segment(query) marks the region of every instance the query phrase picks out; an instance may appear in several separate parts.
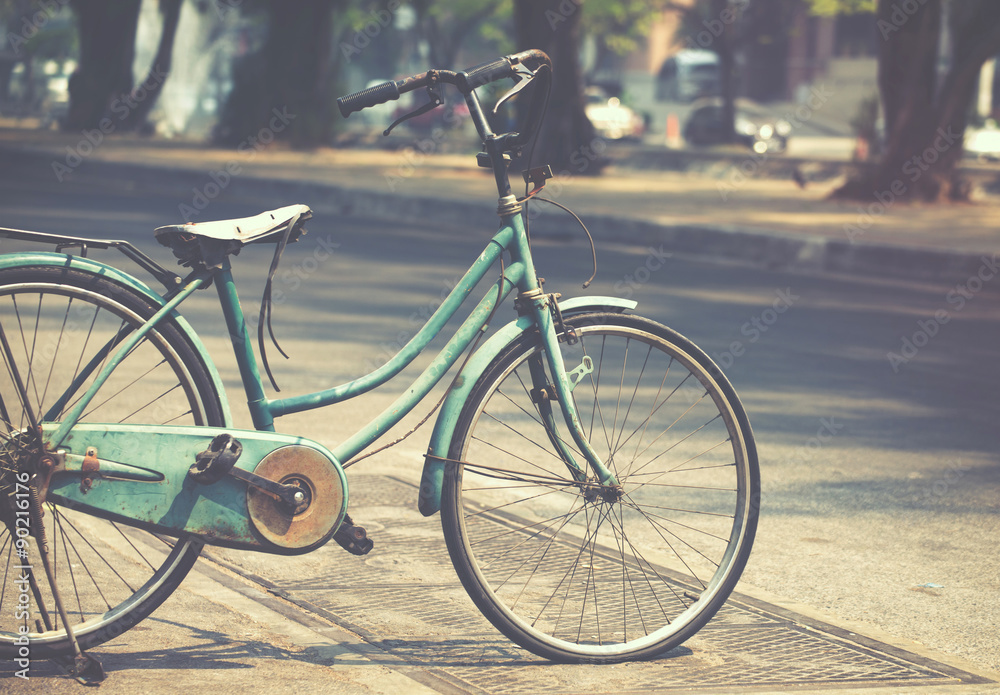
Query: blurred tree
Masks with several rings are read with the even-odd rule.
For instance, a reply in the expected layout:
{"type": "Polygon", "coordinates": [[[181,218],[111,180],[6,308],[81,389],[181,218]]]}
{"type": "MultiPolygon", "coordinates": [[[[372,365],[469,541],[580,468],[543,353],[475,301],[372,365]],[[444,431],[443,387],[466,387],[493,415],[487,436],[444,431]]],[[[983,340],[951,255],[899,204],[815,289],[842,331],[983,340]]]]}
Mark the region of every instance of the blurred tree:
{"type": "Polygon", "coordinates": [[[550,164],[555,171],[576,174],[593,174],[600,170],[601,160],[595,156],[594,146],[596,131],[585,114],[582,90],[583,85],[579,62],[579,35],[582,6],[581,0],[515,0],[514,7],[515,30],[518,50],[541,49],[551,57],[553,64],[553,80],[547,115],[541,126],[532,163],[550,164]]]}
{"type": "Polygon", "coordinates": [[[162,16],[162,28],[157,51],[146,76],[138,85],[134,84],[133,75],[136,35],[142,0],[70,0],[76,14],[80,49],[80,58],[76,72],[71,76],[69,112],[63,124],[64,129],[74,130],[98,128],[108,133],[109,122],[116,131],[139,130],[152,131],[147,119],[160,94],[171,67],[173,47],[183,0],[159,0],[159,9],[162,16]]]}
{"type": "Polygon", "coordinates": [[[399,22],[398,13],[403,6],[401,0],[353,0],[334,16],[333,34],[337,37],[337,50],[333,53],[335,75],[340,78],[340,73],[350,67],[356,69],[367,79],[380,81],[396,75],[414,51],[411,18],[406,16],[399,22]]]}
{"type": "Polygon", "coordinates": [[[850,14],[864,12],[874,12],[876,8],[876,0],[806,0],[810,7],[812,13],[818,15],[850,14]]]}
{"type": "Polygon", "coordinates": [[[741,94],[755,101],[785,100],[788,90],[788,56],[793,22],[797,12],[802,6],[801,0],[755,0],[747,6],[744,15],[742,49],[744,66],[741,72],[739,90],[741,94]]]}
{"type": "Polygon", "coordinates": [[[127,114],[123,114],[121,130],[152,130],[147,119],[161,92],[172,65],[173,48],[183,0],[160,0],[159,9],[162,15],[162,29],[155,56],[146,77],[137,88],[133,90],[127,102],[130,108],[127,114]]]}
{"type": "Polygon", "coordinates": [[[722,103],[722,132],[725,141],[735,141],[735,99],[738,86],[736,56],[744,36],[743,15],[749,4],[749,0],[698,0],[690,5],[671,3],[671,8],[681,13],[681,30],[688,38],[688,47],[710,50],[718,54],[720,71],[720,95],[722,103]]]}
{"type": "Polygon", "coordinates": [[[135,39],[141,0],[71,0],[71,5],[76,13],[80,50],[78,66],[69,81],[70,104],[64,127],[73,130],[98,128],[101,120],[109,111],[114,100],[131,93],[133,86],[132,69],[135,51],[135,39]]]}
{"type": "MultiPolygon", "coordinates": [[[[896,0],[878,0],[875,19],[880,38],[878,80],[885,125],[885,139],[880,161],[873,167],[861,170],[834,193],[836,197],[871,200],[874,195],[880,200],[913,199],[929,201],[967,199],[969,188],[956,168],[963,154],[963,141],[969,108],[981,69],[986,60],[1000,53],[1000,3],[990,0],[965,0],[947,3],[946,13],[940,0],[924,0],[907,3],[896,0]],[[950,66],[942,78],[939,74],[942,22],[948,22],[950,38],[950,66]]],[[[825,3],[837,9],[832,0],[825,3]]]]}
{"type": "Polygon", "coordinates": [[[601,66],[606,64],[610,56],[627,54],[639,48],[641,39],[647,36],[655,19],[661,15],[662,11],[675,5],[669,0],[587,0],[586,9],[581,21],[584,34],[593,39],[596,47],[595,66],[601,66]]]}
{"type": "Polygon", "coordinates": [[[33,113],[45,106],[45,83],[48,76],[36,73],[37,62],[50,60],[61,62],[75,55],[77,51],[76,34],[71,22],[66,20],[62,5],[44,5],[35,0],[0,0],[0,26],[5,27],[5,35],[0,41],[0,99],[23,113],[33,113]],[[22,66],[13,95],[11,91],[13,72],[18,65],[22,66]]]}
{"type": "Polygon", "coordinates": [[[411,0],[411,4],[416,13],[420,31],[427,43],[430,68],[462,69],[456,63],[458,53],[464,41],[475,35],[478,28],[486,21],[495,15],[502,5],[506,5],[506,0],[457,0],[445,3],[432,0],[411,0]]]}
{"type": "MultiPolygon", "coordinates": [[[[262,49],[243,58],[233,71],[234,85],[220,116],[214,138],[217,143],[232,146],[240,146],[254,140],[278,118],[280,127],[269,128],[269,136],[289,142],[293,147],[306,148],[328,143],[332,119],[331,68],[331,49],[333,42],[333,16],[346,8],[351,0],[297,0],[293,2],[267,0],[263,4],[267,25],[267,37],[262,49]]],[[[260,4],[247,3],[252,11],[260,4]]]]}

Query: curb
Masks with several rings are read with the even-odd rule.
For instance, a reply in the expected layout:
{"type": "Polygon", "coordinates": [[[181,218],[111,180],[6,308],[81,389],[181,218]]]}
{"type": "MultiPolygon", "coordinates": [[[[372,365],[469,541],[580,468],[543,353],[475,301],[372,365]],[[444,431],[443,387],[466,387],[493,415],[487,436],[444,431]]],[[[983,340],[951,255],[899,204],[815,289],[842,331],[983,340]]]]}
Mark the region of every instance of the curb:
{"type": "MultiPolygon", "coordinates": [[[[852,242],[815,235],[793,235],[767,230],[706,225],[676,225],[622,215],[592,214],[584,212],[582,216],[597,242],[660,246],[663,252],[689,257],[742,264],[774,270],[944,281],[962,281],[976,274],[985,264],[995,263],[998,255],[952,251],[923,247],[852,242]]],[[[459,200],[437,197],[418,197],[347,187],[317,181],[273,178],[250,172],[233,177],[220,195],[227,199],[250,200],[268,207],[303,202],[319,212],[340,216],[353,216],[396,221],[431,219],[442,225],[492,229],[497,223],[491,199],[459,200]]],[[[86,161],[69,178],[127,191],[179,196],[184,201],[211,180],[205,170],[127,162],[86,161]]],[[[51,178],[50,163],[51,153],[39,147],[0,151],[0,157],[27,179],[51,178]]],[[[553,214],[545,208],[545,226],[531,230],[536,237],[558,239],[579,235],[580,227],[570,216],[553,214]]],[[[532,219],[540,210],[534,207],[532,219]]]]}

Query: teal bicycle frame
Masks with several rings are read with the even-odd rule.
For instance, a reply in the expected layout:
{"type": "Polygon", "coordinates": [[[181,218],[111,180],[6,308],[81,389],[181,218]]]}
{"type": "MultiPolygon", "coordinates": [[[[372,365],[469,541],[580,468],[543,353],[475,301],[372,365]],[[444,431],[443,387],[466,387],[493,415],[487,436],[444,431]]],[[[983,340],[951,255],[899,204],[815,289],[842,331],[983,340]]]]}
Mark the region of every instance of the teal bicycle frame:
{"type": "MultiPolygon", "coordinates": [[[[274,419],[283,415],[316,409],[349,400],[385,384],[409,365],[440,332],[494,265],[508,252],[511,261],[503,264],[502,274],[430,364],[394,402],[366,426],[331,451],[339,462],[347,463],[400,421],[428,394],[483,331],[497,307],[516,288],[525,316],[517,324],[516,334],[537,326],[552,382],[550,386],[540,362],[532,369],[536,389],[551,388],[569,432],[569,441],[562,436],[552,408],[541,408],[543,417],[573,476],[580,480],[587,479],[587,465],[603,485],[614,485],[618,482],[591,447],[582,430],[571,393],[575,382],[567,375],[552,314],[554,297],[541,291],[534,268],[520,210],[502,216],[501,227],[458,284],[415,336],[382,367],[350,382],[329,389],[286,398],[267,398],[228,259],[220,270],[202,270],[190,275],[182,289],[164,298],[164,306],[149,321],[122,341],[87,391],[58,426],[48,443],[55,448],[67,437],[90,402],[125,355],[164,317],[171,316],[182,302],[210,280],[215,283],[255,429],[274,432],[274,419]],[[571,440],[587,461],[577,462],[566,443],[571,440]]],[[[431,479],[429,495],[422,485],[421,508],[427,514],[438,510],[440,491],[440,470],[445,452],[432,452],[425,469],[425,480],[431,479]]],[[[439,419],[453,423],[465,400],[447,398],[439,419]]],[[[586,306],[611,306],[620,309],[633,304],[610,298],[593,298],[598,301],[586,306]]]]}
{"type": "MultiPolygon", "coordinates": [[[[506,250],[512,261],[504,265],[502,276],[486,294],[444,347],[405,392],[363,429],[332,450],[338,460],[346,463],[395,425],[418,404],[443,377],[486,326],[496,307],[516,288],[521,299],[534,296],[530,303],[531,314],[539,330],[557,398],[573,441],[585,456],[602,484],[615,485],[613,476],[590,446],[582,431],[571,394],[573,385],[567,376],[551,314],[550,297],[540,292],[521,216],[517,213],[504,216],[500,229],[461,280],[427,322],[405,346],[382,367],[353,381],[325,390],[287,398],[270,399],[266,396],[230,269],[224,266],[215,279],[255,428],[273,431],[275,417],[310,410],[349,400],[384,384],[405,369],[438,334],[506,250]]],[[[570,459],[566,462],[581,472],[581,467],[570,459]]]]}

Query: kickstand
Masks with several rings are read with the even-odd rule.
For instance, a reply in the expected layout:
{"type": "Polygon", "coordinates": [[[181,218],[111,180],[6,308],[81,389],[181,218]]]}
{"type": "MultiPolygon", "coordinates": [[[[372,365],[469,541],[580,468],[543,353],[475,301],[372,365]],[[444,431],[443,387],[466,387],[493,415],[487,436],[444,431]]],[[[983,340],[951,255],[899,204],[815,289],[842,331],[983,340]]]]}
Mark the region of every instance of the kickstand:
{"type": "MultiPolygon", "coordinates": [[[[47,542],[44,531],[44,527],[41,523],[41,510],[36,488],[31,488],[31,511],[38,525],[35,539],[44,570],[59,616],[63,622],[64,628],[70,640],[74,654],[72,664],[68,666],[68,672],[80,683],[89,686],[98,685],[107,677],[99,660],[84,653],[80,648],[62,601],[49,560],[47,542]]],[[[66,664],[61,664],[66,668],[66,664]]]]}
{"type": "Polygon", "coordinates": [[[74,667],[73,672],[77,681],[88,686],[98,685],[105,680],[106,675],[101,662],[97,659],[81,651],[74,659],[74,667]]]}
{"type": "Polygon", "coordinates": [[[59,657],[51,660],[66,673],[74,678],[80,683],[86,686],[99,686],[107,677],[100,661],[84,652],[81,652],[74,657],[59,657]]]}

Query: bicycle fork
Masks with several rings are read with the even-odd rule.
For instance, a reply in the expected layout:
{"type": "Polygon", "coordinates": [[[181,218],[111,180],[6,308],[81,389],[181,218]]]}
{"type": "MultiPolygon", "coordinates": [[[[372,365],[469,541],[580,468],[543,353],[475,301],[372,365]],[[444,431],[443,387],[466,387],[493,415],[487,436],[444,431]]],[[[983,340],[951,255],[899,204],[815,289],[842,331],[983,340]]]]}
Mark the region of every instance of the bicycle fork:
{"type": "MultiPolygon", "coordinates": [[[[541,337],[545,359],[537,352],[527,360],[532,381],[532,399],[535,403],[550,441],[559,453],[572,477],[581,484],[588,481],[588,465],[603,490],[616,490],[619,486],[619,482],[591,445],[580,421],[572,391],[579,382],[594,369],[591,358],[585,355],[581,364],[568,372],[560,348],[560,339],[553,321],[553,313],[556,309],[554,296],[544,294],[541,289],[524,292],[518,298],[520,302],[529,304],[541,337]],[[553,399],[558,403],[565,426],[569,431],[569,439],[562,435],[552,404],[553,399]],[[571,442],[586,461],[578,462],[571,442]],[[552,376],[552,384],[547,378],[545,366],[552,376]]],[[[571,331],[563,331],[562,338],[571,341],[576,338],[571,331]]]]}

